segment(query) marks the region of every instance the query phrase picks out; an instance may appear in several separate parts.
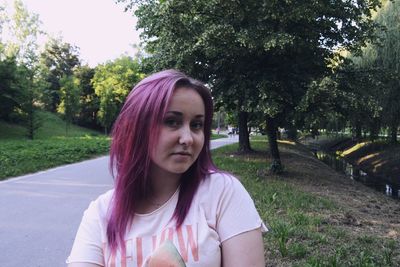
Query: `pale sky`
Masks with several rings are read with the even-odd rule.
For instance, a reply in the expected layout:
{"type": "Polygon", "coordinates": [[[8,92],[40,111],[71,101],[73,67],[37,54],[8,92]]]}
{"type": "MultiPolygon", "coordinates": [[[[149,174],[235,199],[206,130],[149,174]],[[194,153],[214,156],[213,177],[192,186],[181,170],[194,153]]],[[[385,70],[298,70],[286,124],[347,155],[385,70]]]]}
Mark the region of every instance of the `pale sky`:
{"type": "MultiPolygon", "coordinates": [[[[124,12],[124,5],[114,3],[114,0],[22,0],[29,11],[38,14],[42,24],[42,30],[54,36],[62,35],[63,41],[80,47],[80,57],[84,63],[87,63],[93,67],[108,60],[112,60],[123,54],[128,53],[128,55],[134,56],[134,49],[130,46],[133,44],[139,44],[139,34],[136,30],[136,18],[133,17],[132,12],[124,12]]],[[[11,7],[14,0],[5,0],[11,7]]]]}

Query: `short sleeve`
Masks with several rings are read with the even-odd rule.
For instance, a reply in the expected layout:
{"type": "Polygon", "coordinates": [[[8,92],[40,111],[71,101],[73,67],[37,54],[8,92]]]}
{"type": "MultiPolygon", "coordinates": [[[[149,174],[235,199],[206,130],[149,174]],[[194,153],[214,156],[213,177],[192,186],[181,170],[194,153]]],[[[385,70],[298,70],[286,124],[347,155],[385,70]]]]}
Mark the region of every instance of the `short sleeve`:
{"type": "Polygon", "coordinates": [[[98,200],[91,202],[88,208],[84,213],[83,217],[77,232],[72,249],[70,255],[66,261],[67,265],[68,263],[77,262],[92,263],[104,266],[104,259],[103,254],[101,228],[99,211],[98,206],[98,200]]]}
{"type": "Polygon", "coordinates": [[[227,175],[221,175],[224,176],[223,183],[216,183],[222,186],[220,196],[218,200],[217,211],[216,229],[220,237],[220,243],[232,237],[242,233],[260,228],[264,232],[268,231],[266,227],[259,215],[256,209],[253,201],[249,194],[237,178],[227,175]]]}

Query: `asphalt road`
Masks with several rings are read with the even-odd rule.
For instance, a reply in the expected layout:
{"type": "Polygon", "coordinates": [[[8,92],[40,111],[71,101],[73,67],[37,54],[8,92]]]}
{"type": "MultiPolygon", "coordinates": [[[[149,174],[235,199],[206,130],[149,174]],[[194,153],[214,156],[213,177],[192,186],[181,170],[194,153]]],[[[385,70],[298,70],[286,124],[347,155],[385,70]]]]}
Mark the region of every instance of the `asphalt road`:
{"type": "MultiPolygon", "coordinates": [[[[59,167],[36,173],[13,178],[0,182],[0,267],[19,267],[23,266],[38,267],[49,267],[66,266],[65,261],[69,253],[84,210],[88,207],[89,203],[99,195],[112,188],[113,181],[108,169],[109,158],[105,156],[99,158],[59,167]]],[[[213,140],[210,147],[215,148],[238,141],[236,137],[213,140]]]]}

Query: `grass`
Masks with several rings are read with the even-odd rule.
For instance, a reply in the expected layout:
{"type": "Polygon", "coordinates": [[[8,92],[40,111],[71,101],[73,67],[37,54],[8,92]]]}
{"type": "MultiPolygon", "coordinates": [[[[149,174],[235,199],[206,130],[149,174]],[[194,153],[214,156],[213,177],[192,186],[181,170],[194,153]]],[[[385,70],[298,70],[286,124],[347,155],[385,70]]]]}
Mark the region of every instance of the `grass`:
{"type": "MultiPolygon", "coordinates": [[[[38,129],[35,135],[35,139],[46,139],[54,137],[78,137],[87,135],[96,136],[100,136],[103,135],[99,132],[85,128],[74,125],[70,125],[66,134],[65,122],[61,118],[56,115],[52,113],[40,111],[39,114],[40,120],[42,123],[41,127],[38,129]]],[[[22,125],[8,123],[0,120],[0,141],[7,140],[19,140],[26,139],[27,133],[26,129],[22,125]]]]}
{"type": "Polygon", "coordinates": [[[99,155],[104,154],[108,152],[110,139],[105,137],[95,137],[88,136],[84,137],[71,137],[67,138],[63,137],[56,138],[52,138],[45,140],[9,140],[0,142],[0,180],[10,177],[25,174],[65,164],[76,162],[99,155]]]}
{"type": "MultiPolygon", "coordinates": [[[[334,214],[342,212],[346,207],[342,207],[328,197],[324,197],[307,192],[292,184],[290,174],[283,177],[269,175],[267,179],[262,174],[268,167],[268,161],[266,155],[267,142],[261,138],[257,138],[257,141],[252,141],[252,147],[259,152],[248,155],[240,155],[236,154],[237,145],[226,146],[213,151],[213,158],[218,167],[228,171],[239,177],[244,185],[252,196],[262,219],[267,223],[270,230],[264,237],[266,252],[267,266],[396,266],[400,258],[399,251],[399,243],[389,238],[371,235],[367,236],[354,233],[354,228],[332,224],[325,220],[327,214],[334,214]]],[[[294,147],[292,153],[298,153],[294,147]]]]}
{"type": "Polygon", "coordinates": [[[110,140],[109,138],[95,131],[74,125],[70,125],[67,135],[65,129],[65,122],[54,114],[45,112],[40,112],[40,117],[42,121],[42,125],[39,129],[33,141],[26,138],[26,129],[20,125],[12,124],[0,121],[0,180],[11,177],[33,172],[61,165],[75,162],[94,157],[108,152],[110,140]]]}
{"type": "Polygon", "coordinates": [[[212,133],[211,138],[211,140],[220,139],[221,138],[225,138],[229,136],[222,134],[218,134],[212,133]]]}

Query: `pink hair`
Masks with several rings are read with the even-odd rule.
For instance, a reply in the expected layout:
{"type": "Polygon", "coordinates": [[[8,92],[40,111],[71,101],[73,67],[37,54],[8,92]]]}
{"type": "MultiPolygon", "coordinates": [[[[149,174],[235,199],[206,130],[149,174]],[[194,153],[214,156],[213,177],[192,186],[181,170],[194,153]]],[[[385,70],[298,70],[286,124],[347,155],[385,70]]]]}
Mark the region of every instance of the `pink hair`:
{"type": "Polygon", "coordinates": [[[197,160],[193,164],[182,176],[178,201],[173,217],[176,221],[177,228],[181,226],[188,212],[195,193],[200,183],[209,173],[217,170],[211,159],[210,148],[211,125],[213,112],[213,104],[209,90],[201,83],[176,70],[166,70],[154,74],[144,79],[135,86],[128,96],[114,125],[112,135],[112,141],[110,155],[110,167],[115,178],[115,190],[110,207],[109,219],[107,227],[107,236],[109,245],[113,254],[119,246],[125,250],[124,236],[129,229],[136,211],[138,202],[146,197],[150,191],[150,182],[148,177],[151,160],[150,156],[157,141],[161,124],[174,90],[180,87],[188,87],[199,93],[203,100],[205,107],[204,136],[205,142],[197,160]]]}

